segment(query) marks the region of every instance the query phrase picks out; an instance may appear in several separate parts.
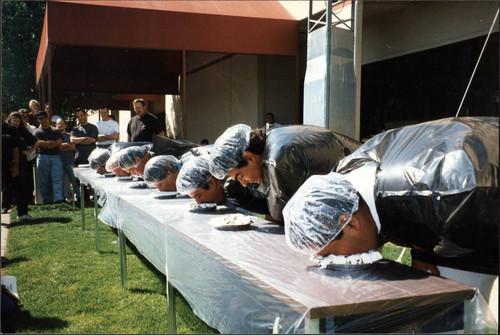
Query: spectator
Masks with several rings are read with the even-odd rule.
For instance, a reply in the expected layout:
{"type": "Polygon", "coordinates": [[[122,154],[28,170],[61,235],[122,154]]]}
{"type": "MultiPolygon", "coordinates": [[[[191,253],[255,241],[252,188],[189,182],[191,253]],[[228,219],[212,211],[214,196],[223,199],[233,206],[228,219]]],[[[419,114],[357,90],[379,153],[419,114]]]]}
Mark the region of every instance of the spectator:
{"type": "Polygon", "coordinates": [[[158,134],[164,136],[164,131],[163,131],[159,121],[153,114],[147,113],[146,109],[146,102],[142,99],[135,99],[133,102],[135,112],[138,114],[129,121],[127,128],[128,142],[152,142],[153,136],[154,134],[158,134]]]}
{"type": "Polygon", "coordinates": [[[12,112],[6,121],[17,129],[20,140],[19,155],[19,176],[13,180],[14,190],[18,213],[18,219],[23,220],[29,220],[33,218],[28,215],[28,203],[33,195],[34,186],[33,181],[33,170],[31,162],[28,162],[27,155],[35,151],[39,144],[38,140],[27,130],[23,121],[23,116],[18,112],[12,112]]]}
{"type": "Polygon", "coordinates": [[[75,156],[75,166],[78,166],[82,164],[88,164],[88,157],[92,151],[96,148],[96,144],[98,136],[98,130],[96,126],[92,124],[88,123],[87,115],[85,109],[78,109],[75,114],[80,124],[72,130],[70,139],[72,144],[75,144],[76,153],[75,156]]]}
{"type": "Polygon", "coordinates": [[[98,141],[97,145],[102,148],[107,148],[118,140],[119,140],[119,124],[115,121],[110,118],[109,110],[106,106],[99,109],[101,120],[97,122],[98,134],[98,141]]]}
{"type": "Polygon", "coordinates": [[[71,143],[70,134],[66,132],[66,125],[65,120],[61,118],[56,121],[56,128],[61,132],[62,136],[62,142],[59,147],[60,153],[59,151],[60,159],[62,164],[63,176],[62,176],[64,188],[62,189],[66,190],[66,177],[71,184],[72,188],[72,199],[76,199],[77,203],[80,199],[80,193],[79,186],[73,172],[74,163],[75,145],[71,143]]]}
{"type": "Polygon", "coordinates": [[[52,183],[54,199],[54,203],[63,203],[62,180],[62,175],[63,173],[61,161],[59,155],[59,147],[62,142],[62,135],[60,131],[55,128],[50,126],[48,115],[44,112],[39,112],[38,117],[41,125],[35,131],[33,135],[39,140],[37,167],[42,198],[44,203],[51,203],[51,190],[50,179],[52,179],[52,183]]]}
{"type": "Polygon", "coordinates": [[[40,103],[36,100],[30,100],[29,105],[29,107],[31,111],[29,114],[29,118],[28,122],[29,124],[34,126],[37,128],[39,127],[40,123],[39,124],[38,114],[40,111],[40,103]]]}
{"type": "Polygon", "coordinates": [[[200,143],[202,147],[203,146],[209,145],[209,143],[208,139],[202,139],[200,143]]]}
{"type": "MultiPolygon", "coordinates": [[[[37,153],[36,149],[26,156],[27,162],[29,166],[31,178],[27,178],[26,180],[29,184],[27,189],[31,190],[31,195],[28,201],[29,203],[33,204],[35,203],[33,194],[35,189],[36,170],[32,169],[36,166],[36,161],[37,153]]],[[[23,122],[26,129],[32,134],[36,129],[36,127],[29,124],[28,125],[29,113],[27,109],[20,109],[19,111],[23,118],[23,122]]],[[[27,151],[31,148],[27,147],[27,151]]]]}
{"type": "Polygon", "coordinates": [[[266,124],[261,129],[267,133],[271,131],[271,130],[282,126],[281,124],[275,122],[274,115],[273,113],[267,113],[266,116],[266,124]]]}
{"type": "Polygon", "coordinates": [[[8,123],[4,122],[3,111],[1,112],[2,124],[2,213],[7,213],[12,205],[12,185],[19,175],[19,155],[20,139],[16,128],[8,123]]]}
{"type": "Polygon", "coordinates": [[[44,110],[47,114],[49,117],[49,119],[51,115],[51,111],[49,103],[45,103],[44,106],[44,110]]]}
{"type": "Polygon", "coordinates": [[[36,130],[36,126],[29,124],[29,112],[27,109],[23,108],[22,108],[17,111],[23,116],[23,123],[24,123],[27,130],[31,133],[32,133],[36,130]]]}

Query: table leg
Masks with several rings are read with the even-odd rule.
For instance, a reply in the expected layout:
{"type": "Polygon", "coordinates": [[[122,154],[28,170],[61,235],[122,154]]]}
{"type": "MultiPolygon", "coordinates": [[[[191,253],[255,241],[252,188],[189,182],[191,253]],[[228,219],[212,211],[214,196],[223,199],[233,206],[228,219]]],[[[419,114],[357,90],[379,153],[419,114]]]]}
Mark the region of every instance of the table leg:
{"type": "Polygon", "coordinates": [[[80,187],[80,195],[81,193],[80,199],[81,199],[80,203],[81,207],[82,225],[82,230],[85,230],[85,199],[84,195],[85,187],[81,182],[80,187]]]}
{"type": "Polygon", "coordinates": [[[168,280],[168,277],[167,280],[167,289],[168,311],[168,333],[172,334],[176,333],[176,324],[175,303],[175,289],[168,280]]]}
{"type": "Polygon", "coordinates": [[[121,278],[122,288],[125,289],[127,288],[127,281],[126,260],[126,238],[122,230],[118,228],[118,241],[119,245],[120,263],[120,268],[121,278]]]}
{"type": "Polygon", "coordinates": [[[100,252],[100,239],[99,234],[98,215],[98,211],[97,196],[95,188],[94,190],[94,207],[95,227],[95,232],[96,246],[96,250],[99,254],[100,252]]]}

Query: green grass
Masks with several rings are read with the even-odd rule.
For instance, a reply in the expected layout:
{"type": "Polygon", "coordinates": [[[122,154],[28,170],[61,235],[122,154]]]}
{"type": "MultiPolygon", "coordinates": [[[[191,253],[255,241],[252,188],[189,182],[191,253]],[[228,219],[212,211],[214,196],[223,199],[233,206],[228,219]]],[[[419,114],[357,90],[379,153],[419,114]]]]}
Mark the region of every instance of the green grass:
{"type": "MultiPolygon", "coordinates": [[[[81,230],[81,212],[77,209],[74,213],[70,205],[52,205],[30,206],[30,214],[39,219],[21,224],[16,221],[17,212],[12,211],[6,259],[3,264],[6,276],[16,276],[20,299],[22,306],[20,312],[2,313],[2,332],[31,333],[127,333],[141,334],[168,333],[168,313],[165,277],[135,251],[132,245],[127,245],[127,290],[122,289],[121,284],[118,246],[116,232],[111,228],[99,222],[101,254],[96,253],[93,208],[86,208],[86,230],[81,230]]],[[[176,293],[176,309],[177,333],[212,333],[216,332],[197,317],[181,295],[176,293]]],[[[397,259],[402,248],[387,243],[382,252],[384,258],[397,259]]],[[[407,249],[402,263],[409,265],[411,260],[407,249]]]]}
{"type": "MultiPolygon", "coordinates": [[[[112,228],[100,223],[100,239],[101,253],[96,253],[93,208],[86,208],[86,230],[81,230],[81,211],[72,212],[70,205],[52,205],[30,206],[30,215],[41,219],[19,224],[15,219],[18,213],[12,212],[6,258],[3,264],[5,271],[4,275],[16,277],[20,299],[22,306],[20,312],[2,313],[2,332],[31,333],[126,333],[142,334],[168,333],[168,313],[165,276],[133,251],[133,246],[127,245],[127,290],[121,289],[120,270],[117,237],[112,228]]],[[[176,294],[176,313],[177,333],[212,333],[216,332],[193,314],[189,305],[180,294],[176,294]]]]}

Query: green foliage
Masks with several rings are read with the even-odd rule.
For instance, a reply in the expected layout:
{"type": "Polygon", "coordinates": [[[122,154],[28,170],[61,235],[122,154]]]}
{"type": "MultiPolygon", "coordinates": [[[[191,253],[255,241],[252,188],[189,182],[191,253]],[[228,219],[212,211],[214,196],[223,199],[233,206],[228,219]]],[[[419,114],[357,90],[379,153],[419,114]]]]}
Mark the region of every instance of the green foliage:
{"type": "MultiPolygon", "coordinates": [[[[168,333],[168,306],[166,296],[166,282],[165,277],[136,252],[133,245],[128,245],[126,252],[128,290],[121,289],[120,265],[117,236],[114,230],[100,222],[100,245],[101,253],[96,253],[93,208],[86,208],[86,226],[83,232],[81,228],[81,213],[78,209],[73,212],[70,204],[51,205],[30,206],[30,215],[39,219],[28,222],[15,222],[16,213],[12,210],[6,259],[3,263],[6,275],[16,276],[19,294],[22,307],[19,312],[2,313],[2,332],[17,333],[76,333],[95,334],[99,333],[140,334],[168,333]]],[[[197,317],[182,296],[176,293],[177,331],[181,333],[212,333],[216,332],[197,317]]]]}
{"type": "Polygon", "coordinates": [[[45,8],[45,1],[2,1],[2,109],[5,115],[20,108],[28,108],[28,103],[30,99],[38,99],[38,95],[36,89],[36,79],[35,75],[36,59],[38,51],[44,18],[45,8]]]}

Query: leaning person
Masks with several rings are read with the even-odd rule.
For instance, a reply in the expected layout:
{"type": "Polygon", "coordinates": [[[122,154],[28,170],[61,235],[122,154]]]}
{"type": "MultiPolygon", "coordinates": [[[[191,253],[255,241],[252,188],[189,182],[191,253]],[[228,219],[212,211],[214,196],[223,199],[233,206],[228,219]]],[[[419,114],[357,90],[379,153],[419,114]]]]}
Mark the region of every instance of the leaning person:
{"type": "Polygon", "coordinates": [[[149,159],[147,163],[144,168],[144,180],[151,183],[160,191],[177,191],[176,182],[178,174],[181,169],[181,165],[178,159],[171,155],[161,155],[149,159]]]}
{"type": "Polygon", "coordinates": [[[182,169],[177,177],[177,191],[182,194],[191,196],[197,203],[216,203],[220,205],[224,204],[228,207],[235,207],[242,208],[248,211],[261,214],[268,214],[267,204],[265,199],[254,196],[248,189],[243,187],[239,182],[232,180],[220,180],[212,176],[210,172],[209,165],[210,158],[206,153],[202,155],[190,158],[186,163],[184,163],[182,169]]]}
{"type": "Polygon", "coordinates": [[[333,132],[325,128],[312,126],[287,126],[278,128],[267,134],[261,129],[252,130],[248,125],[240,124],[228,128],[216,141],[210,156],[210,170],[213,176],[219,179],[223,179],[227,176],[238,181],[245,187],[253,188],[267,198],[268,208],[273,219],[282,222],[282,209],[290,198],[309,176],[316,174],[325,174],[331,171],[335,164],[358,147],[359,143],[345,136],[333,132]]]}
{"type": "Polygon", "coordinates": [[[118,163],[121,169],[133,175],[139,176],[142,178],[144,174],[144,169],[146,165],[149,160],[153,155],[151,151],[149,146],[145,145],[143,146],[135,146],[129,147],[120,151],[118,158],[118,163]]]}
{"type": "Polygon", "coordinates": [[[289,245],[298,249],[306,250],[324,258],[331,255],[356,255],[372,250],[386,242],[390,242],[412,248],[413,266],[478,288],[487,299],[494,281],[498,277],[499,247],[498,118],[465,117],[444,119],[400,128],[382,133],[372,138],[351,155],[342,160],[334,172],[324,176],[313,176],[298,190],[284,209],[286,241],[289,245]]]}
{"type": "Polygon", "coordinates": [[[113,173],[117,177],[127,177],[131,174],[127,172],[120,168],[118,162],[121,152],[117,151],[117,152],[112,153],[106,162],[105,168],[109,173],[113,173]]]}
{"type": "Polygon", "coordinates": [[[109,172],[106,169],[106,163],[109,158],[111,155],[110,151],[105,148],[95,148],[90,154],[88,158],[89,164],[91,169],[95,170],[98,174],[104,175],[105,174],[109,172]]]}

